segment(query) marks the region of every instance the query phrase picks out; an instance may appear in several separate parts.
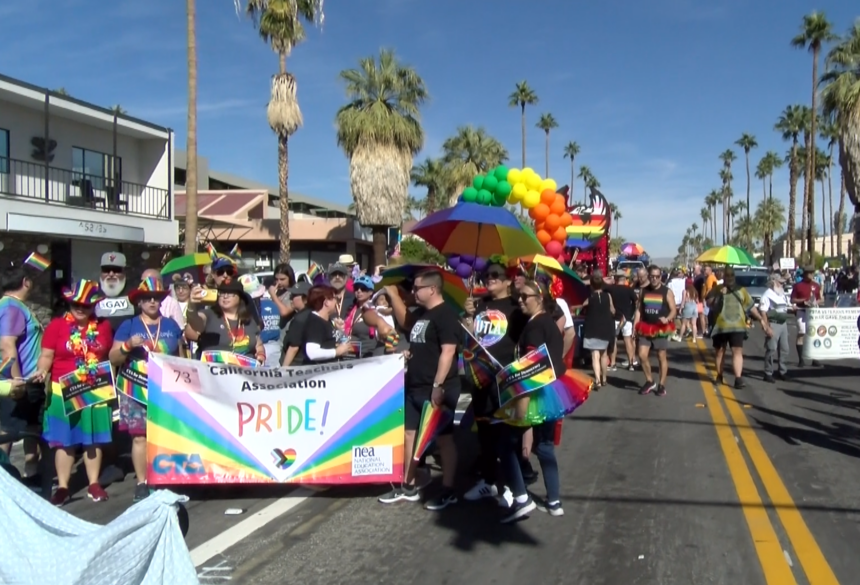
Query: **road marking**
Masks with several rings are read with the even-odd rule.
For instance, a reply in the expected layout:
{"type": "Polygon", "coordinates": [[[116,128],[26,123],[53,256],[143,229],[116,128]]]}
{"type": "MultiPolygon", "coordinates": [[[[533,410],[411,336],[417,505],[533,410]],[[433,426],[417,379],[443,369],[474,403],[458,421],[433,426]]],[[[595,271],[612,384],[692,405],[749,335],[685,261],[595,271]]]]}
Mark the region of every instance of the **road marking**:
{"type": "Polygon", "coordinates": [[[754,482],[753,478],[741,452],[739,443],[734,440],[735,436],[724,411],[717,397],[708,392],[708,378],[704,363],[698,359],[693,344],[688,342],[692,354],[695,370],[700,376],[700,382],[711,417],[735,487],[740,504],[752,538],[755,549],[768,585],[796,585],[797,582],[783,554],[783,550],[754,482]]]}
{"type": "Polygon", "coordinates": [[[802,568],[806,574],[810,585],[839,585],[837,578],[791,497],[783,481],[765,451],[731,389],[725,386],[720,391],[730,415],[738,429],[746,449],[785,530],[802,568]]]}
{"type": "Polygon", "coordinates": [[[198,567],[249,536],[256,531],[302,503],[317,493],[304,487],[300,487],[285,497],[278,500],[197,547],[190,552],[194,566],[198,567]]]}
{"type": "Polygon", "coordinates": [[[790,555],[787,550],[783,550],[783,552],[787,562],[788,562],[789,566],[793,567],[793,563],[791,559],[790,555]]]}

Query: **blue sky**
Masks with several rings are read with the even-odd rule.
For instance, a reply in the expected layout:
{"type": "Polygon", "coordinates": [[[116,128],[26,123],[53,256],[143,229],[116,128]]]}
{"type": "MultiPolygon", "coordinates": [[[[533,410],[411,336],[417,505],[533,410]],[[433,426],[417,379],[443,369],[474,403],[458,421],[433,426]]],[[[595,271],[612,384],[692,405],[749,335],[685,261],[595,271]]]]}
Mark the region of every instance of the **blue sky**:
{"type": "MultiPolygon", "coordinates": [[[[562,157],[562,146],[573,139],[583,148],[577,164],[587,164],[601,182],[606,196],[621,207],[620,234],[643,245],[655,256],[673,256],[687,226],[698,218],[704,195],[719,184],[717,155],[746,131],[756,136],[760,146],[751,159],[752,167],[766,150],[786,151],[786,146],[771,129],[779,113],[789,103],[809,103],[811,58],[788,45],[806,12],[823,9],[841,34],[857,15],[844,0],[825,0],[814,4],[798,0],[674,0],[575,2],[555,0],[527,3],[517,0],[327,0],[323,30],[310,30],[307,41],[295,50],[288,67],[297,77],[305,124],[290,143],[291,190],[330,200],[349,203],[348,161],[335,144],[334,114],[346,99],[337,73],[388,46],[425,78],[432,98],[422,113],[428,139],[421,157],[438,154],[442,142],[462,124],[482,125],[509,148],[513,166],[520,162],[520,117],[506,102],[515,82],[526,79],[540,96],[540,103],[528,112],[527,164],[544,173],[544,134],[533,126],[540,113],[551,112],[561,125],[551,136],[551,176],[561,184],[569,182],[570,166],[562,157]]],[[[98,3],[87,0],[31,0],[0,5],[0,20],[6,24],[0,46],[5,74],[51,88],[64,87],[77,98],[105,105],[122,104],[131,114],[176,129],[178,148],[185,143],[186,62],[184,2],[173,0],[120,0],[98,3]]],[[[198,0],[199,110],[199,154],[208,157],[212,168],[276,184],[276,143],[264,119],[270,76],[277,69],[277,57],[260,41],[248,19],[237,18],[231,0],[198,0]]],[[[787,201],[787,171],[776,176],[774,191],[787,201]]],[[[745,172],[737,166],[735,192],[745,196],[745,172]]],[[[761,184],[753,184],[752,197],[760,196],[761,184]]]]}

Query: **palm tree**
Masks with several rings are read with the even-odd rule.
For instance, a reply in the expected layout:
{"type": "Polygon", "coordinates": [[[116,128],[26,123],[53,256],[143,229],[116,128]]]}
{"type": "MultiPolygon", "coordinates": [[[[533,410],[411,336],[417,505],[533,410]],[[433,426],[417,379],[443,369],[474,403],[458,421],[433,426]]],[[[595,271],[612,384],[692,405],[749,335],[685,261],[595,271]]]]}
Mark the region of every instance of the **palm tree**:
{"type": "Polygon", "coordinates": [[[763,199],[767,199],[768,195],[767,190],[767,181],[772,172],[770,166],[770,161],[767,156],[763,156],[759,161],[756,167],[755,178],[762,181],[763,191],[763,199]]]}
{"type": "MultiPolygon", "coordinates": [[[[821,188],[822,214],[822,255],[826,255],[825,246],[828,233],[827,219],[828,217],[826,206],[827,200],[825,190],[825,180],[828,175],[828,170],[831,165],[828,155],[816,147],[816,156],[815,179],[819,184],[821,188]]],[[[831,255],[833,251],[832,238],[831,240],[831,255]]]]}
{"type": "Polygon", "coordinates": [[[519,107],[521,110],[521,119],[522,159],[522,164],[521,168],[526,168],[526,122],[525,109],[527,105],[534,105],[539,102],[539,98],[532,88],[529,86],[527,80],[516,83],[515,89],[509,96],[509,107],[519,107]]]}
{"type": "Polygon", "coordinates": [[[554,116],[550,113],[543,113],[536,124],[536,127],[544,131],[545,135],[545,173],[544,178],[548,178],[550,174],[549,168],[550,136],[550,131],[558,127],[559,126],[554,116]]]}
{"type": "Polygon", "coordinates": [[[830,224],[830,244],[831,256],[834,252],[835,248],[835,233],[833,220],[834,216],[833,209],[833,185],[832,176],[834,156],[834,148],[838,142],[839,134],[836,123],[831,119],[826,119],[820,130],[820,137],[827,142],[829,152],[827,156],[827,167],[826,171],[828,184],[828,190],[827,195],[830,209],[830,213],[823,216],[822,221],[826,224],[829,218],[830,224]]]}
{"type": "Polygon", "coordinates": [[[427,191],[424,200],[423,213],[429,214],[446,207],[449,202],[446,187],[449,181],[443,159],[427,157],[425,161],[414,167],[411,172],[411,182],[418,187],[425,187],[427,191]]]}
{"type": "Polygon", "coordinates": [[[765,155],[765,159],[767,159],[767,167],[769,172],[768,177],[768,197],[772,199],[773,193],[773,173],[778,169],[782,167],[783,161],[779,154],[773,151],[768,151],[765,155]]]}
{"type": "Polygon", "coordinates": [[[247,0],[246,12],[252,17],[261,38],[278,55],[279,63],[278,73],[272,77],[270,98],[266,113],[269,125],[276,135],[278,143],[279,206],[280,216],[280,262],[288,264],[290,257],[289,205],[288,179],[289,175],[288,152],[289,137],[304,123],[296,95],[297,87],[296,78],[286,70],[286,62],[293,48],[305,39],[305,31],[302,22],[321,23],[324,16],[322,10],[322,0],[247,0]]]}
{"type": "Polygon", "coordinates": [[[758,205],[755,213],[754,220],[758,233],[762,235],[764,257],[768,265],[773,261],[773,242],[774,234],[782,231],[786,214],[784,206],[778,199],[769,198],[764,200],[758,205]]]}
{"type": "MultiPolygon", "coordinates": [[[[712,219],[712,239],[717,242],[717,208],[722,200],[722,196],[720,190],[713,190],[706,196],[705,201],[712,219]]],[[[725,240],[725,236],[723,236],[723,240],[725,240]]]]}
{"type": "Polygon", "coordinates": [[[118,115],[123,115],[127,114],[127,112],[120,104],[116,104],[109,108],[110,111],[118,115]]]}
{"type": "Polygon", "coordinates": [[[67,90],[63,87],[59,87],[59,88],[52,90],[55,94],[63,96],[68,96],[70,95],[67,90]]]}
{"type": "MultiPolygon", "coordinates": [[[[839,215],[844,216],[844,201],[846,192],[854,208],[854,215],[860,214],[860,134],[860,69],[860,20],[853,25],[845,37],[828,54],[826,60],[826,71],[822,79],[822,107],[824,115],[834,118],[839,134],[839,156],[841,171],[841,181],[839,215]]],[[[854,242],[860,241],[860,222],[853,220],[854,242]]],[[[841,223],[839,223],[840,236],[837,240],[839,254],[842,254],[841,223]]]]}
{"type": "MultiPolygon", "coordinates": [[[[811,110],[814,114],[810,117],[809,130],[806,144],[810,158],[806,162],[806,183],[809,194],[808,207],[809,225],[814,227],[814,188],[815,160],[816,150],[814,146],[816,134],[817,90],[819,81],[818,68],[819,55],[823,44],[839,38],[832,32],[832,25],[826,18],[824,12],[813,12],[803,17],[800,33],[791,40],[791,45],[796,48],[808,50],[812,55],[812,87],[811,110]]],[[[814,248],[814,239],[811,226],[806,235],[807,241],[807,249],[811,252],[814,248]]]]}
{"type": "MultiPolygon", "coordinates": [[[[800,175],[803,177],[804,192],[803,193],[803,199],[801,207],[801,255],[807,250],[807,241],[806,236],[808,229],[808,222],[809,218],[808,207],[809,193],[807,188],[808,184],[805,179],[807,171],[808,149],[804,146],[800,146],[797,150],[797,161],[800,175]]],[[[802,106],[803,113],[808,113],[808,108],[802,106]]],[[[806,142],[806,138],[804,138],[804,143],[806,142]]],[[[808,128],[808,123],[805,127],[808,128]]],[[[804,130],[805,134],[808,131],[804,130]]]]}
{"type": "Polygon", "coordinates": [[[702,222],[703,236],[707,237],[709,232],[711,219],[710,207],[705,207],[700,210],[700,215],[702,222]]]}
{"type": "Polygon", "coordinates": [[[579,170],[578,178],[580,178],[583,180],[584,188],[584,194],[583,205],[588,201],[588,182],[593,176],[592,172],[588,166],[582,165],[579,170]]]}
{"type": "Polygon", "coordinates": [[[446,177],[448,181],[450,204],[454,204],[458,195],[470,184],[476,175],[485,173],[506,161],[509,156],[508,152],[498,140],[488,134],[483,127],[462,126],[457,129],[456,134],[445,141],[442,146],[443,154],[442,159],[446,168],[446,177]]]}
{"type": "Polygon", "coordinates": [[[723,202],[724,232],[723,231],[724,245],[732,232],[730,221],[731,217],[726,211],[731,207],[731,200],[733,193],[731,184],[733,177],[731,170],[731,165],[737,158],[735,154],[731,149],[727,149],[720,154],[718,158],[722,161],[723,165],[720,175],[723,187],[722,191],[724,200],[723,202]]]}
{"type": "Polygon", "coordinates": [[[197,127],[197,62],[196,39],[196,11],[195,0],[186,0],[187,34],[187,72],[188,94],[186,148],[186,207],[184,248],[186,254],[196,253],[197,249],[198,220],[197,127]]]}
{"type": "Polygon", "coordinates": [[[586,188],[590,190],[594,190],[599,189],[601,185],[597,178],[590,174],[586,182],[586,188]]]}
{"type": "Polygon", "coordinates": [[[747,218],[749,221],[750,205],[750,188],[751,182],[750,175],[749,156],[750,150],[759,147],[755,137],[755,136],[747,133],[743,133],[742,136],[734,143],[743,149],[745,156],[746,164],[747,186],[746,196],[747,218]]]}
{"type": "Polygon", "coordinates": [[[610,203],[610,213],[612,217],[612,220],[615,225],[615,236],[618,237],[619,231],[620,219],[623,217],[618,206],[614,203],[610,203]]]}
{"type": "Polygon", "coordinates": [[[569,192],[573,193],[573,186],[575,178],[575,159],[580,152],[580,146],[574,141],[570,141],[564,148],[564,158],[568,158],[570,162],[571,181],[569,187],[569,192]]]}
{"type": "Polygon", "coordinates": [[[388,226],[400,225],[408,193],[413,158],[423,146],[424,138],[419,109],[429,96],[424,82],[414,69],[401,63],[392,50],[382,49],[378,59],[372,56],[361,59],[358,68],[341,71],[340,77],[345,83],[348,103],[336,113],[337,142],[350,159],[350,186],[355,201],[357,216],[361,224],[372,228],[375,264],[385,264],[388,226]]]}
{"type": "Polygon", "coordinates": [[[791,147],[787,161],[789,165],[789,200],[787,234],[788,246],[789,253],[793,256],[795,248],[795,229],[797,189],[797,184],[799,176],[798,155],[799,138],[804,126],[802,107],[798,105],[789,105],[783,111],[774,127],[776,131],[781,133],[783,140],[791,142],[791,147]]]}

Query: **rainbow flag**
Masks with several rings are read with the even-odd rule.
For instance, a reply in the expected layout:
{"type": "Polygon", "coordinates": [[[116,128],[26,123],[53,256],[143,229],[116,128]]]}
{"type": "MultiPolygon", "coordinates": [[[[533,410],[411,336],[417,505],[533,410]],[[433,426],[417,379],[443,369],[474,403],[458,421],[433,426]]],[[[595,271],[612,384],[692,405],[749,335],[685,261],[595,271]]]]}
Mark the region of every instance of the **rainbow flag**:
{"type": "Polygon", "coordinates": [[[211,242],[207,242],[205,249],[210,258],[211,262],[215,262],[218,258],[217,251],[214,246],[211,242]]]}
{"type": "Polygon", "coordinates": [[[44,272],[50,265],[51,261],[42,256],[36,252],[32,252],[23,262],[36,270],[40,272],[44,272]]]}
{"type": "Polygon", "coordinates": [[[249,368],[256,368],[260,367],[260,363],[255,359],[251,357],[227,351],[217,350],[203,351],[200,360],[207,363],[221,364],[225,365],[249,368]]]}
{"type": "Polygon", "coordinates": [[[435,408],[430,401],[425,401],[423,406],[421,420],[416,434],[413,461],[419,461],[429,446],[441,430],[454,419],[454,413],[445,408],[435,408]]]}
{"type": "Polygon", "coordinates": [[[15,362],[15,358],[5,358],[0,361],[0,380],[7,380],[12,378],[12,367],[15,362]]]}
{"type": "Polygon", "coordinates": [[[556,377],[546,344],[545,344],[513,362],[500,371],[496,376],[499,392],[499,402],[502,409],[512,401],[520,397],[531,393],[555,381],[556,377]]]}
{"type": "Polygon", "coordinates": [[[313,283],[315,278],[323,273],[321,266],[314,262],[310,262],[308,269],[306,273],[309,281],[313,283]]]}
{"type": "Polygon", "coordinates": [[[473,336],[467,335],[466,340],[462,354],[463,358],[463,368],[465,373],[478,388],[486,388],[492,384],[499,368],[487,351],[473,336]]]}
{"type": "Polygon", "coordinates": [[[93,380],[90,379],[89,373],[72,372],[59,378],[64,406],[64,410],[67,417],[85,408],[110,401],[116,397],[112,368],[108,360],[97,364],[93,380]]]}
{"type": "Polygon", "coordinates": [[[123,367],[118,371],[116,381],[116,391],[122,393],[145,406],[148,405],[148,368],[147,361],[143,360],[135,360],[123,367]]]}
{"type": "Polygon", "coordinates": [[[242,256],[242,252],[238,244],[238,243],[233,246],[228,254],[228,256],[232,257],[233,258],[241,258],[242,256]]]}

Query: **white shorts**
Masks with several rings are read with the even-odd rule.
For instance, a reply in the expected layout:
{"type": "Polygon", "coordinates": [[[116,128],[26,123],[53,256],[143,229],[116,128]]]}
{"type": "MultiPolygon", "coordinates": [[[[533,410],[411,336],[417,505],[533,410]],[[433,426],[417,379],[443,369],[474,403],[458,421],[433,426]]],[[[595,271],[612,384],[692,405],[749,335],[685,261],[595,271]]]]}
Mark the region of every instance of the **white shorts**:
{"type": "Polygon", "coordinates": [[[616,320],[615,325],[616,331],[620,330],[622,337],[632,337],[633,333],[633,324],[631,320],[626,320],[623,327],[621,327],[621,322],[616,320]]]}
{"type": "Polygon", "coordinates": [[[806,314],[806,310],[798,309],[796,313],[796,319],[798,330],[798,335],[806,335],[806,319],[805,321],[806,314]]]}

